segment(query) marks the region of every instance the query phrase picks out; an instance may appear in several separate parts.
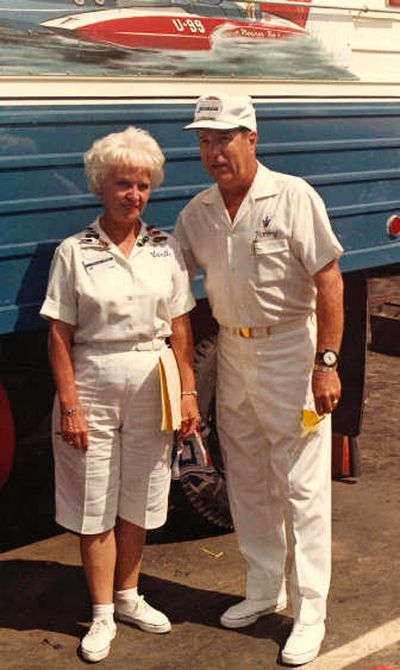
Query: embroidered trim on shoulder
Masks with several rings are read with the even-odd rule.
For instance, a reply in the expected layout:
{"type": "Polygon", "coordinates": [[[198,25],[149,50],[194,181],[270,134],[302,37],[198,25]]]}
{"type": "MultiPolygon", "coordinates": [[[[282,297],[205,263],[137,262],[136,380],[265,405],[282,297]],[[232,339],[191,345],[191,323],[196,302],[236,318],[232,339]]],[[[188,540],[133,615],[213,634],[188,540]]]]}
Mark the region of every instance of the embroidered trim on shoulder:
{"type": "Polygon", "coordinates": [[[152,246],[158,245],[166,242],[169,238],[163,232],[150,225],[146,224],[146,233],[144,236],[140,236],[136,242],[137,246],[142,247],[148,243],[152,246]]]}
{"type": "Polygon", "coordinates": [[[83,236],[79,239],[79,243],[86,246],[86,247],[95,248],[102,250],[106,250],[110,248],[110,243],[105,239],[101,237],[99,232],[94,225],[88,225],[83,232],[83,236]]]}

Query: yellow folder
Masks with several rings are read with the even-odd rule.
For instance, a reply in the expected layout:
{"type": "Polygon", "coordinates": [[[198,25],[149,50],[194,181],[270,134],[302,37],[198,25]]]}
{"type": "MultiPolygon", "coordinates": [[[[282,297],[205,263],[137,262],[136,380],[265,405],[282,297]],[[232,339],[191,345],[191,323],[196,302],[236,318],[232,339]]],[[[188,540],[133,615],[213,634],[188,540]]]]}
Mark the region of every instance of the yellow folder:
{"type": "Polygon", "coordinates": [[[315,411],[307,409],[303,409],[301,413],[301,437],[305,437],[307,435],[311,433],[315,433],[318,429],[319,424],[326,416],[326,414],[319,415],[315,411]]]}
{"type": "Polygon", "coordinates": [[[171,432],[180,428],[181,424],[181,385],[179,372],[175,356],[173,350],[169,347],[162,350],[159,360],[159,371],[161,390],[162,414],[161,430],[171,432]]]}

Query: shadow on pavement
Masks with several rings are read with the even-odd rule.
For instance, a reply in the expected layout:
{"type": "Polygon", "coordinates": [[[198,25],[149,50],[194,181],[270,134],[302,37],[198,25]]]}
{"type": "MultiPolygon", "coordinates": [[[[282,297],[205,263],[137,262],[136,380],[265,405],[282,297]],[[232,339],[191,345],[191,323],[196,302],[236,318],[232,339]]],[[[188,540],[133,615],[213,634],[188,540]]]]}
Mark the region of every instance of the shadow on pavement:
{"type": "MultiPolygon", "coordinates": [[[[90,619],[90,605],[83,573],[81,567],[49,562],[12,559],[1,563],[0,580],[0,591],[2,595],[0,606],[0,628],[21,631],[35,629],[71,635],[79,638],[90,619]]],[[[173,625],[189,622],[220,629],[219,616],[227,607],[238,602],[240,598],[215,591],[195,588],[144,574],[141,575],[140,591],[146,594],[153,605],[167,613],[173,625]]],[[[259,638],[268,638],[281,645],[287,637],[291,623],[289,617],[279,614],[272,614],[261,619],[254,625],[237,631],[245,636],[259,638]]]]}

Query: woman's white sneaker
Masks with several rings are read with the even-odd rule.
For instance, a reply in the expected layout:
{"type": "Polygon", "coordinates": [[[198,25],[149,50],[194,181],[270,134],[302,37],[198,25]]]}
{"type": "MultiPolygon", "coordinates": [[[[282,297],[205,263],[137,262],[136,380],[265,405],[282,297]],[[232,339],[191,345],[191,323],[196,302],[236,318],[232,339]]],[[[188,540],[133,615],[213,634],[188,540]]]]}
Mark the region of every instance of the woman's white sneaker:
{"type": "Polygon", "coordinates": [[[325,635],[325,627],[324,623],[312,624],[304,624],[297,621],[294,625],[291,633],[282,651],[282,661],[287,664],[292,665],[301,665],[309,662],[318,656],[319,650],[325,635]]]}
{"type": "Polygon", "coordinates": [[[83,659],[90,662],[97,662],[107,657],[110,651],[111,641],[116,637],[116,626],[114,621],[111,619],[94,619],[87,634],[82,638],[80,647],[83,659]]]}
{"type": "Polygon", "coordinates": [[[161,612],[151,606],[147,603],[142,595],[129,601],[125,600],[120,602],[116,598],[115,607],[115,617],[119,620],[126,623],[137,626],[144,631],[158,634],[170,632],[171,628],[171,624],[168,618],[161,612]]]}
{"type": "Polygon", "coordinates": [[[245,599],[239,603],[228,608],[220,619],[221,624],[225,627],[233,629],[245,627],[254,623],[261,617],[272,613],[284,610],[287,606],[286,600],[280,602],[270,603],[263,601],[257,601],[249,599],[245,599]]]}

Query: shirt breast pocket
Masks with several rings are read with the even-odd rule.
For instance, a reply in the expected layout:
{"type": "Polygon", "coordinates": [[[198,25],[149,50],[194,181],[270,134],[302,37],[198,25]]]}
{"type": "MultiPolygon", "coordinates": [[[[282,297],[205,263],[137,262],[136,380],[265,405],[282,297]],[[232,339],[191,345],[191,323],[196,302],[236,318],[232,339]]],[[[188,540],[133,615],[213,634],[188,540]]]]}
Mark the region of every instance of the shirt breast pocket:
{"type": "Polygon", "coordinates": [[[254,255],[255,273],[257,280],[262,283],[273,282],[275,283],[285,277],[289,268],[290,256],[290,248],[287,239],[261,239],[254,242],[254,255]]]}

